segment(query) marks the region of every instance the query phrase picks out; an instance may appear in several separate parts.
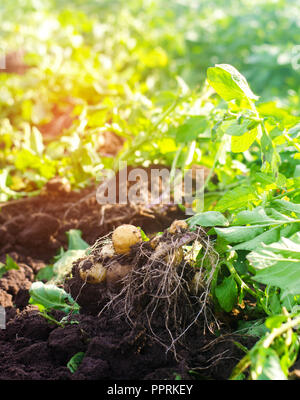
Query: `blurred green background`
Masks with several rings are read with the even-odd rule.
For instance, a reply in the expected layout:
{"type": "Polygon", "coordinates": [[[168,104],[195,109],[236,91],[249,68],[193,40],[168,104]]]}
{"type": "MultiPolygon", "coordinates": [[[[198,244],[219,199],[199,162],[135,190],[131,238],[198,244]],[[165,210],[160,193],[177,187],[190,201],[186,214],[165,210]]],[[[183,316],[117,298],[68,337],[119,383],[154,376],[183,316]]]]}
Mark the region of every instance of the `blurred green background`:
{"type": "Polygon", "coordinates": [[[86,61],[85,72],[101,64],[106,70],[111,61],[114,70],[124,74],[128,80],[140,82],[151,74],[158,87],[165,86],[169,87],[170,83],[165,78],[179,75],[192,86],[201,84],[205,76],[206,68],[216,63],[227,63],[233,65],[242,72],[251,83],[253,89],[265,97],[282,96],[296,102],[295,95],[299,94],[300,42],[300,3],[296,0],[212,0],[208,1],[194,0],[120,0],[61,1],[57,0],[2,0],[0,8],[2,49],[24,48],[41,67],[62,69],[72,67],[67,63],[77,61],[77,67],[82,59],[86,61]],[[164,70],[164,78],[156,75],[156,69],[164,70]]]}
{"type": "MultiPolygon", "coordinates": [[[[183,166],[194,163],[212,167],[216,153],[214,127],[223,117],[226,105],[205,92],[206,69],[218,63],[230,63],[246,77],[254,93],[260,96],[263,114],[275,116],[287,128],[297,123],[299,114],[300,74],[300,3],[296,0],[192,0],[128,0],[124,1],[92,0],[2,0],[0,6],[0,51],[11,70],[0,70],[0,182],[2,200],[20,196],[39,189],[52,177],[59,175],[68,179],[74,189],[101,179],[101,169],[114,166],[115,153],[101,147],[107,133],[116,151],[125,143],[121,157],[131,163],[160,163],[183,166]],[[173,130],[191,116],[196,116],[203,134],[197,139],[194,131],[186,137],[173,130]]],[[[224,176],[219,168],[219,180],[229,183],[243,168],[227,155],[223,162],[227,169],[224,176]]],[[[239,162],[246,161],[239,155],[239,162]]]]}

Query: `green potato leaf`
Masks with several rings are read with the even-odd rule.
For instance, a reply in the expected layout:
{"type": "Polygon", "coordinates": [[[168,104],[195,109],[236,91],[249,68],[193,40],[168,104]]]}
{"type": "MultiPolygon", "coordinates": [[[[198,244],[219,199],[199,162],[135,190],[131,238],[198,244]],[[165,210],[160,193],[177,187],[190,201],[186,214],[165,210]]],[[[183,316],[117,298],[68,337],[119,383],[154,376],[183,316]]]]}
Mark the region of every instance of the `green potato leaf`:
{"type": "Polygon", "coordinates": [[[233,225],[237,225],[256,224],[276,223],[279,221],[278,220],[271,218],[267,215],[265,210],[263,207],[259,206],[252,210],[246,210],[239,212],[233,222],[233,225]]]}
{"type": "Polygon", "coordinates": [[[262,233],[250,240],[248,240],[235,246],[233,246],[232,250],[246,250],[250,251],[254,250],[262,244],[262,243],[267,244],[273,243],[275,241],[279,239],[280,231],[280,227],[275,227],[262,233]]]}
{"type": "Polygon", "coordinates": [[[237,119],[233,119],[222,122],[222,123],[219,129],[220,129],[226,134],[232,136],[241,136],[250,131],[257,125],[257,122],[249,118],[235,118],[237,119]]]}
{"type": "Polygon", "coordinates": [[[19,268],[18,264],[14,261],[12,257],[7,254],[6,256],[6,260],[5,264],[1,263],[0,264],[0,278],[7,272],[10,270],[18,270],[19,268]]]}
{"type": "Polygon", "coordinates": [[[47,265],[47,266],[39,270],[35,278],[38,281],[48,281],[52,279],[54,275],[53,266],[51,265],[47,265]]]}
{"type": "Polygon", "coordinates": [[[227,219],[220,212],[214,211],[208,211],[201,213],[197,214],[189,219],[188,223],[190,227],[199,226],[209,227],[210,226],[228,226],[229,223],[227,219]]]}
{"type": "Polygon", "coordinates": [[[78,352],[71,358],[67,364],[67,368],[69,369],[72,374],[76,372],[76,371],[80,365],[85,355],[85,353],[83,352],[78,352]]]}
{"type": "Polygon", "coordinates": [[[237,285],[233,277],[229,275],[229,277],[224,278],[223,282],[215,288],[215,294],[221,307],[227,312],[230,312],[234,306],[237,302],[238,298],[238,290],[237,285]]]}
{"type": "Polygon", "coordinates": [[[258,199],[258,197],[252,186],[248,186],[242,185],[235,188],[226,192],[224,196],[220,199],[215,208],[215,211],[223,212],[229,210],[236,210],[240,208],[248,207],[252,202],[258,199]]]}
{"type": "Polygon", "coordinates": [[[256,128],[254,129],[246,132],[241,136],[232,136],[231,141],[231,150],[233,153],[237,153],[247,151],[254,142],[257,136],[257,130],[256,128]]]}
{"type": "Polygon", "coordinates": [[[252,226],[236,226],[225,228],[215,228],[215,232],[216,232],[218,236],[225,240],[229,243],[239,243],[250,240],[263,233],[264,229],[262,226],[258,225],[254,225],[252,226]]]}
{"type": "Polygon", "coordinates": [[[88,248],[89,246],[89,244],[82,239],[82,232],[79,230],[75,229],[71,229],[67,232],[66,232],[68,239],[68,250],[84,250],[88,248]]]}
{"type": "Polygon", "coordinates": [[[208,126],[208,122],[205,116],[191,116],[186,122],[178,127],[175,132],[176,142],[181,143],[188,143],[194,140],[198,137],[200,133],[202,133],[206,130],[208,126]]]}
{"type": "Polygon", "coordinates": [[[263,284],[277,287],[282,289],[282,298],[289,294],[296,295],[300,294],[300,233],[297,233],[288,239],[283,237],[277,242],[267,245],[262,244],[261,247],[250,253],[247,257],[250,263],[257,271],[255,275],[252,279],[263,284]]]}
{"type": "Polygon", "coordinates": [[[268,348],[267,349],[260,347],[257,354],[253,357],[253,363],[255,364],[255,368],[252,372],[252,376],[257,380],[288,380],[284,373],[281,367],[280,363],[280,359],[277,354],[277,353],[274,349],[268,348]]]}
{"type": "Polygon", "coordinates": [[[69,312],[78,313],[79,311],[79,306],[73,299],[73,298],[62,289],[52,284],[45,284],[39,281],[34,283],[33,282],[29,291],[31,297],[30,298],[29,303],[38,306],[42,310],[50,311],[53,310],[59,310],[69,314],[69,312]]]}
{"type": "Polygon", "coordinates": [[[300,204],[296,204],[292,202],[280,199],[277,199],[273,200],[273,203],[281,209],[287,210],[288,211],[293,212],[300,215],[300,204]]]}
{"type": "Polygon", "coordinates": [[[215,90],[225,101],[240,100],[244,99],[249,100],[257,100],[258,98],[251,90],[244,76],[236,69],[232,66],[228,64],[218,64],[213,67],[208,68],[207,73],[207,78],[209,83],[215,90]]]}

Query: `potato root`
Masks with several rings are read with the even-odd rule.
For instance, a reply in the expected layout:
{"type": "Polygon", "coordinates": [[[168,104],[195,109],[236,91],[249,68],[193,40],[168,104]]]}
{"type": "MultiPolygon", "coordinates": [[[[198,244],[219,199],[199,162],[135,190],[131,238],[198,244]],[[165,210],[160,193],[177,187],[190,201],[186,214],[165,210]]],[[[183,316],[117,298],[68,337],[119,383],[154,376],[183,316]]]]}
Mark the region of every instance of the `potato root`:
{"type": "Polygon", "coordinates": [[[65,285],[81,307],[91,313],[100,316],[107,312],[119,318],[125,318],[128,322],[145,328],[149,335],[157,340],[168,350],[176,351],[175,345],[190,327],[198,321],[199,317],[205,313],[210,300],[208,287],[211,283],[216,266],[215,256],[205,231],[201,228],[191,231],[186,228],[186,221],[180,221],[173,225],[171,231],[167,229],[148,240],[143,240],[142,235],[138,227],[130,225],[123,225],[116,229],[109,237],[100,237],[89,250],[86,255],[85,259],[81,258],[74,263],[71,276],[65,285]],[[208,277],[202,271],[196,271],[194,263],[194,250],[199,247],[204,250],[203,255],[211,266],[211,270],[208,277]],[[99,285],[93,285],[88,283],[100,283],[99,285]]]}
{"type": "Polygon", "coordinates": [[[190,289],[191,293],[198,294],[202,289],[203,291],[203,277],[201,272],[199,271],[197,271],[194,276],[190,283],[190,289]]]}
{"type": "Polygon", "coordinates": [[[175,249],[165,257],[165,262],[166,260],[167,264],[172,264],[174,268],[175,267],[178,267],[181,263],[183,259],[184,253],[183,255],[183,250],[180,246],[179,248],[175,249]]]}
{"type": "Polygon", "coordinates": [[[174,267],[178,267],[182,261],[184,256],[182,247],[175,248],[171,248],[166,254],[166,245],[163,243],[161,243],[156,247],[155,251],[156,259],[159,260],[163,255],[163,259],[165,263],[169,265],[170,264],[174,266],[174,267]]]}

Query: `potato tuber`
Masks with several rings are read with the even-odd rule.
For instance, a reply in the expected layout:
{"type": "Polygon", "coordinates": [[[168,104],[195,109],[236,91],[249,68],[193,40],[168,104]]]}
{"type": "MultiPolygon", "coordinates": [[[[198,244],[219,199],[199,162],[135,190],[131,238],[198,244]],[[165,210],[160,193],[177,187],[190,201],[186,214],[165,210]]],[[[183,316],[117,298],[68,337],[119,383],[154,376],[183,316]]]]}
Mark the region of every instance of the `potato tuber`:
{"type": "Polygon", "coordinates": [[[129,254],[131,247],[132,246],[137,243],[142,242],[142,236],[140,230],[136,227],[132,225],[126,224],[125,224],[116,228],[113,233],[112,238],[114,248],[117,254],[129,254]]]}
{"type": "Polygon", "coordinates": [[[172,234],[179,233],[183,230],[187,230],[188,228],[188,224],[183,220],[174,220],[169,229],[169,232],[172,234]]]}
{"type": "Polygon", "coordinates": [[[103,246],[100,252],[100,257],[101,255],[102,259],[111,258],[115,255],[115,251],[112,243],[108,243],[103,246]]]}
{"type": "Polygon", "coordinates": [[[107,278],[106,276],[107,282],[107,286],[110,288],[121,284],[121,280],[132,270],[132,266],[127,264],[123,265],[119,264],[117,261],[112,263],[109,267],[107,271],[107,278]]]}
{"type": "Polygon", "coordinates": [[[79,264],[79,270],[81,279],[86,282],[92,284],[97,284],[105,281],[106,277],[107,270],[101,263],[97,263],[93,264],[89,261],[90,265],[91,266],[87,265],[87,260],[84,260],[83,262],[79,264]]]}

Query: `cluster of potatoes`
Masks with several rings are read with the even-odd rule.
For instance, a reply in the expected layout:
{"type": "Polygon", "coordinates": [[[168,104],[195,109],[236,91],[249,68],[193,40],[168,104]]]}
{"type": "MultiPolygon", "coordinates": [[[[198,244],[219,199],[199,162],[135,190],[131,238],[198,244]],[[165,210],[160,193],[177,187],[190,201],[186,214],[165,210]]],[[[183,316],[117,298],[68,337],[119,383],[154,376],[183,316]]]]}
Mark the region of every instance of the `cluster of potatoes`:
{"type": "MultiPolygon", "coordinates": [[[[91,263],[87,264],[87,260],[81,261],[78,267],[81,279],[90,284],[98,284],[105,281],[108,286],[113,286],[122,280],[131,270],[132,266],[128,264],[121,264],[112,258],[119,255],[127,255],[130,253],[132,246],[142,242],[143,240],[141,232],[139,228],[129,224],[118,226],[113,232],[111,242],[102,247],[99,256],[99,260],[108,260],[104,266],[101,262],[91,263]]],[[[176,267],[183,261],[183,249],[180,247],[174,251],[163,256],[165,262],[176,267]]],[[[179,221],[175,220],[169,228],[169,233],[174,234],[180,232],[188,228],[186,221],[179,221]]],[[[164,243],[160,243],[158,238],[156,237],[150,241],[150,244],[153,249],[154,254],[158,256],[163,253],[164,243]]]]}
{"type": "MultiPolygon", "coordinates": [[[[79,264],[79,270],[81,279],[86,282],[92,284],[97,284],[106,281],[111,284],[121,280],[131,269],[131,265],[122,265],[117,261],[108,262],[108,266],[104,266],[101,262],[97,262],[87,267],[86,259],[79,264]]],[[[105,260],[112,259],[115,255],[129,254],[132,246],[143,241],[140,229],[132,225],[126,224],[120,226],[114,230],[111,243],[104,245],[101,250],[99,256],[100,260],[105,260]]]]}

